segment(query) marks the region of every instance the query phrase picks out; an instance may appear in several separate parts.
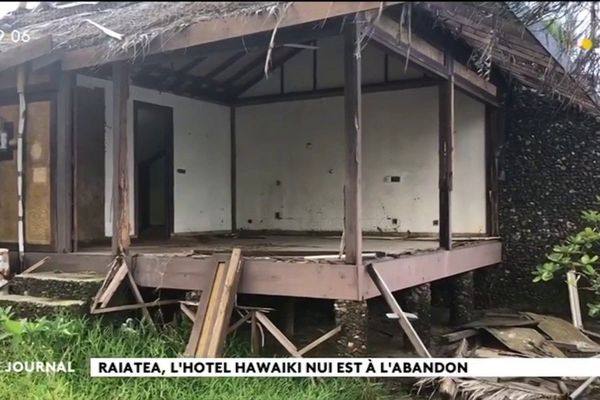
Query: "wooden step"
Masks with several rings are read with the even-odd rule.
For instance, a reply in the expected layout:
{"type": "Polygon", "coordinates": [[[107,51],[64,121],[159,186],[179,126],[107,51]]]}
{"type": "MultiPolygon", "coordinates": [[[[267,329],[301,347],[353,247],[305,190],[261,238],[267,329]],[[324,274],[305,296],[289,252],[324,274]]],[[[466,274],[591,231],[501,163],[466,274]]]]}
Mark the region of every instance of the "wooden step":
{"type": "Polygon", "coordinates": [[[81,300],[75,300],[53,299],[48,298],[23,295],[0,293],[0,308],[10,307],[17,318],[35,318],[66,313],[71,314],[82,315],[87,312],[86,302],[81,300]]]}
{"type": "Polygon", "coordinates": [[[10,294],[47,298],[70,300],[74,299],[88,302],[95,295],[103,281],[104,276],[100,274],[92,272],[36,272],[28,274],[23,274],[15,276],[10,283],[9,290],[10,294]]]}

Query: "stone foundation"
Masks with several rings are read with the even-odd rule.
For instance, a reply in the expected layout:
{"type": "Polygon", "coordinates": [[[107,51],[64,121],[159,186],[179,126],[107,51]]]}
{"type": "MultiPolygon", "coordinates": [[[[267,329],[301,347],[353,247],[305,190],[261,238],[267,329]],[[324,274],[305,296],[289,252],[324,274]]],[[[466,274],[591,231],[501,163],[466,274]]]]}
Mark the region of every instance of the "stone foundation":
{"type": "Polygon", "coordinates": [[[465,324],[469,322],[473,319],[474,303],[474,277],[473,272],[469,272],[450,278],[450,324],[456,326],[465,324]]]}
{"type": "Polygon", "coordinates": [[[368,311],[367,301],[340,300],[336,300],[334,303],[335,321],[336,325],[340,325],[342,329],[340,333],[337,337],[336,347],[338,356],[343,357],[361,357],[366,356],[367,350],[368,311]]]}

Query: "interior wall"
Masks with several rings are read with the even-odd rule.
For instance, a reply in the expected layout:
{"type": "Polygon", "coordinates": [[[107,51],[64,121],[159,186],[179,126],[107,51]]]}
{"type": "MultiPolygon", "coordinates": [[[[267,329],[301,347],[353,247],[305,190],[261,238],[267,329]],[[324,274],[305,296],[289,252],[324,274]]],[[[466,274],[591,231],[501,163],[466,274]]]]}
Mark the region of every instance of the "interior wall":
{"type": "MultiPolygon", "coordinates": [[[[230,109],[224,106],[138,87],[131,85],[128,110],[129,168],[130,189],[132,193],[135,189],[134,179],[133,134],[133,101],[137,100],[173,108],[174,142],[174,233],[231,230],[230,145],[230,109]]],[[[105,132],[105,218],[104,227],[106,236],[112,236],[112,212],[111,207],[112,185],[112,82],[78,74],[77,82],[80,87],[104,87],[106,96],[105,118],[107,122],[105,132]]],[[[134,195],[129,197],[131,233],[134,233],[134,195]]]]}
{"type": "MultiPolygon", "coordinates": [[[[240,107],[236,110],[237,204],[238,225],[241,229],[323,231],[341,230],[343,221],[344,142],[343,96],[240,107]]],[[[404,232],[437,232],[438,208],[438,123],[437,87],[363,94],[363,225],[365,231],[404,232]]],[[[485,170],[484,105],[457,92],[456,101],[455,185],[453,195],[453,232],[478,233],[485,231],[485,170]]]]}
{"type": "MultiPolygon", "coordinates": [[[[239,107],[236,111],[237,195],[237,220],[239,229],[321,231],[341,231],[343,222],[344,140],[343,96],[284,102],[239,107]]],[[[363,227],[365,231],[434,233],[438,231],[438,110],[437,87],[363,94],[363,227]]],[[[486,228],[485,167],[485,109],[482,103],[457,92],[455,103],[455,157],[452,214],[452,228],[454,233],[484,233],[486,228]]],[[[317,40],[317,50],[301,52],[256,85],[242,95],[248,97],[343,87],[343,37],[337,36],[317,40]]],[[[424,74],[392,56],[387,57],[378,47],[368,44],[362,51],[362,84],[372,84],[422,78],[424,74]]]]}

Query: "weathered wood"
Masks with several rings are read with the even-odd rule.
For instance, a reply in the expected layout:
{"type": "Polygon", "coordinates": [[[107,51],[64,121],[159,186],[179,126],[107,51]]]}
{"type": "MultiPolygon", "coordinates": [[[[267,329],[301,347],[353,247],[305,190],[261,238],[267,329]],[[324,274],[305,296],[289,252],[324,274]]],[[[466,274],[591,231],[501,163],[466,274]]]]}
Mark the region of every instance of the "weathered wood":
{"type": "MultiPolygon", "coordinates": [[[[315,89],[307,91],[289,92],[282,94],[275,94],[244,97],[235,100],[235,105],[239,106],[271,103],[293,101],[331,97],[344,96],[344,87],[338,87],[336,88],[329,88],[315,89]]],[[[391,81],[380,83],[363,84],[361,89],[362,93],[375,93],[420,88],[438,85],[440,80],[436,78],[426,77],[409,79],[391,81]]]]}
{"type": "MultiPolygon", "coordinates": [[[[361,127],[361,56],[360,27],[355,23],[349,23],[344,33],[344,98],[345,130],[346,148],[345,155],[346,165],[344,189],[344,229],[346,264],[362,265],[362,235],[361,212],[362,208],[361,169],[362,162],[361,127]]],[[[361,285],[358,281],[359,291],[361,285]]]]}
{"type": "Polygon", "coordinates": [[[255,311],[251,311],[251,336],[250,340],[251,344],[251,353],[254,355],[260,355],[260,338],[258,326],[258,322],[255,311]]]}
{"type": "Polygon", "coordinates": [[[123,263],[127,269],[127,277],[130,284],[133,295],[138,304],[142,305],[141,309],[143,317],[150,323],[154,326],[151,316],[147,307],[143,306],[145,303],[143,298],[135,281],[131,273],[124,260],[123,263]]]}
{"type": "Polygon", "coordinates": [[[417,334],[413,327],[384,281],[373,264],[369,264],[367,267],[367,271],[372,280],[377,287],[392,311],[400,317],[398,322],[412,344],[419,356],[430,358],[431,356],[429,352],[417,334]]]}
{"type": "Polygon", "coordinates": [[[194,356],[199,343],[200,336],[202,332],[207,311],[209,302],[216,277],[219,264],[218,262],[213,265],[209,272],[200,295],[200,300],[197,307],[194,319],[194,323],[186,347],[184,354],[189,357],[194,356]]]}
{"type": "Polygon", "coordinates": [[[55,248],[58,253],[69,252],[73,250],[73,135],[73,92],[75,85],[75,75],[68,72],[61,72],[59,78],[59,88],[57,98],[56,166],[56,176],[54,193],[56,208],[56,228],[55,248]]]}
{"type": "Polygon", "coordinates": [[[448,80],[441,83],[439,87],[439,198],[439,239],[440,247],[449,250],[452,248],[452,225],[451,218],[453,178],[454,129],[454,78],[452,72],[452,58],[448,56],[446,61],[449,72],[449,76],[448,80]]]}
{"type": "Polygon", "coordinates": [[[116,272],[105,289],[100,296],[98,301],[100,308],[105,308],[108,304],[123,281],[127,275],[128,271],[126,265],[123,263],[121,263],[116,272]]]}
{"type": "Polygon", "coordinates": [[[307,353],[326,341],[338,334],[340,332],[341,332],[342,327],[341,326],[337,326],[309,344],[298,351],[298,354],[301,356],[307,353]]]}
{"type": "Polygon", "coordinates": [[[155,307],[174,304],[178,304],[178,300],[161,300],[163,301],[158,301],[142,303],[133,304],[116,306],[104,308],[97,308],[90,311],[91,314],[101,314],[115,312],[127,311],[139,309],[146,309],[150,307],[155,307]]]}
{"type": "Polygon", "coordinates": [[[251,319],[252,315],[252,313],[251,312],[247,312],[247,313],[229,327],[227,331],[227,335],[231,334],[233,332],[246,322],[251,319]]]}
{"type": "MultiPolygon", "coordinates": [[[[377,269],[389,287],[392,292],[416,286],[426,282],[431,282],[469,271],[499,263],[502,259],[502,244],[497,241],[489,241],[468,246],[462,246],[449,251],[444,250],[404,256],[391,260],[382,261],[377,263],[377,269]]],[[[370,281],[365,281],[365,298],[379,297],[379,292],[374,283],[370,281]]]]}
{"type": "MultiPolygon", "coordinates": [[[[144,53],[148,55],[196,46],[257,33],[272,31],[276,26],[280,29],[296,25],[332,18],[343,15],[356,13],[361,11],[374,10],[398,3],[395,2],[296,2],[286,11],[286,17],[281,20],[271,13],[262,13],[255,15],[244,16],[243,22],[238,16],[226,18],[213,19],[209,21],[200,21],[173,35],[167,41],[157,40],[152,41],[144,53]]],[[[98,46],[74,50],[67,53],[63,61],[63,69],[68,70],[79,69],[105,63],[107,58],[104,46],[98,46]]],[[[133,52],[116,55],[108,61],[124,60],[133,57],[133,52]]]]}
{"type": "Polygon", "coordinates": [[[273,336],[288,352],[288,353],[294,357],[300,357],[298,350],[294,344],[272,323],[268,317],[259,311],[256,311],[255,314],[258,321],[265,328],[270,332],[273,336]]]}
{"type": "Polygon", "coordinates": [[[466,329],[458,331],[442,335],[443,340],[448,343],[452,343],[458,341],[475,336],[479,334],[479,330],[475,329],[466,329]]]}
{"type": "Polygon", "coordinates": [[[26,62],[45,55],[51,52],[52,48],[52,36],[48,35],[38,39],[34,39],[26,43],[19,44],[19,45],[0,53],[0,71],[2,71],[17,66],[26,62]]]}
{"type": "Polygon", "coordinates": [[[112,249],[113,255],[126,254],[130,245],[129,228],[129,195],[128,160],[127,117],[129,90],[129,73],[127,64],[123,62],[113,63],[113,127],[113,172],[112,205],[113,216],[112,221],[112,249]]]}
{"type": "Polygon", "coordinates": [[[29,274],[33,272],[46,263],[50,258],[48,255],[41,260],[32,265],[20,274],[29,274]]]}
{"type": "Polygon", "coordinates": [[[190,310],[186,304],[180,303],[180,308],[183,313],[194,323],[196,319],[195,316],[195,314],[190,310]]]}
{"type": "Polygon", "coordinates": [[[228,264],[221,294],[218,303],[217,311],[210,339],[207,356],[213,358],[222,356],[228,327],[241,274],[240,273],[242,264],[241,255],[241,251],[238,247],[232,250],[231,258],[228,264]]]}
{"type": "MultiPolygon", "coordinates": [[[[224,286],[223,284],[226,272],[225,263],[223,262],[219,262],[217,268],[216,274],[209,298],[204,318],[203,318],[201,334],[200,334],[197,347],[194,352],[196,357],[205,357],[208,352],[208,347],[210,343],[210,338],[216,317],[218,302],[219,298],[224,286]]],[[[197,323],[201,320],[197,319],[197,323]]]]}

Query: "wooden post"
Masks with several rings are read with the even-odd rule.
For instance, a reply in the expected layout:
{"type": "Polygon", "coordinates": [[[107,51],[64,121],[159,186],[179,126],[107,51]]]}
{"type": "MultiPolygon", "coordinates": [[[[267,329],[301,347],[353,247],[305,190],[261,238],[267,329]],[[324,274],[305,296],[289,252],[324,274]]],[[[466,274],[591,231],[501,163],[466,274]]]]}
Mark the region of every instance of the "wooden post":
{"type": "Polygon", "coordinates": [[[129,228],[129,194],[128,161],[127,118],[127,109],[129,93],[129,78],[128,67],[125,62],[115,62],[112,69],[113,89],[113,187],[112,200],[113,210],[112,249],[113,255],[126,254],[130,245],[129,228]]]}
{"type": "Polygon", "coordinates": [[[235,106],[230,106],[230,162],[231,208],[231,231],[233,232],[237,231],[237,177],[237,163],[236,140],[236,110],[235,106]]]}
{"type": "Polygon", "coordinates": [[[440,84],[439,89],[439,200],[439,246],[447,250],[451,250],[452,246],[452,240],[451,235],[452,231],[451,216],[451,198],[453,175],[454,128],[454,82],[452,58],[446,55],[446,62],[449,72],[449,78],[440,84]]]}
{"type": "Polygon", "coordinates": [[[59,72],[59,86],[57,98],[57,119],[56,174],[55,193],[56,215],[56,251],[60,253],[71,252],[73,248],[73,181],[73,101],[74,75],[69,72],[59,72]]]}
{"type": "Polygon", "coordinates": [[[347,27],[344,37],[344,71],[345,121],[346,152],[346,169],[344,191],[344,233],[346,264],[362,265],[362,255],[361,196],[361,161],[362,157],[361,150],[361,53],[359,37],[360,30],[356,23],[350,23],[347,27]]]}
{"type": "Polygon", "coordinates": [[[497,196],[498,190],[496,156],[498,130],[499,124],[499,109],[490,105],[486,105],[485,114],[485,133],[486,165],[486,232],[488,236],[499,236],[498,215],[498,198],[497,196]]]}

